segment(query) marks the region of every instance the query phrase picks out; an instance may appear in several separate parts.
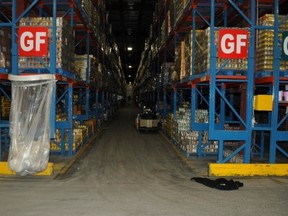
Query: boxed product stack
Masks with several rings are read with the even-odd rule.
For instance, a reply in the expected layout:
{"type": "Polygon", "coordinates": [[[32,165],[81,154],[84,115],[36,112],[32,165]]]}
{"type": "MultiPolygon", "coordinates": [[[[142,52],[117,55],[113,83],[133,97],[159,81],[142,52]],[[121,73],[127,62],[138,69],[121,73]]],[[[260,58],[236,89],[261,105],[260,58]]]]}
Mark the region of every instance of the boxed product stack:
{"type": "Polygon", "coordinates": [[[179,81],[180,79],[181,63],[181,43],[179,44],[175,47],[175,54],[174,65],[175,65],[174,69],[171,74],[170,79],[170,81],[175,82],[175,81],[179,81]]]}
{"type": "Polygon", "coordinates": [[[161,71],[160,76],[161,74],[161,80],[163,84],[163,85],[167,85],[169,81],[169,74],[172,72],[169,72],[173,69],[174,63],[172,62],[166,62],[162,64],[161,67],[161,71]]]}
{"type": "Polygon", "coordinates": [[[182,15],[183,13],[184,8],[186,1],[187,0],[174,0],[174,5],[175,15],[176,23],[182,15]]]}
{"type": "Polygon", "coordinates": [[[199,140],[199,131],[188,131],[184,133],[183,134],[183,141],[181,147],[183,150],[190,154],[193,153],[197,153],[197,151],[199,140]]]}
{"type": "MultiPolygon", "coordinates": [[[[74,36],[72,27],[62,18],[58,17],[56,21],[57,28],[56,33],[57,37],[56,48],[56,68],[61,68],[70,72],[74,72],[74,36]]],[[[52,40],[52,35],[53,17],[43,17],[39,18],[33,17],[28,17],[26,18],[22,18],[19,25],[22,26],[42,26],[49,27],[49,31],[48,35],[50,43],[52,40]]],[[[45,68],[36,57],[20,57],[18,62],[19,68],[45,68]]],[[[50,54],[46,57],[41,57],[41,60],[46,67],[50,68],[50,54]]]]}
{"type": "MultiPolygon", "coordinates": [[[[233,154],[234,149],[238,148],[240,144],[240,142],[232,141],[225,141],[224,143],[225,149],[224,147],[223,155],[224,157],[228,157],[232,152],[233,154]]],[[[229,162],[234,163],[243,163],[243,156],[239,155],[234,156],[229,162]]],[[[225,124],[224,127],[225,130],[240,130],[240,126],[239,125],[235,125],[225,124]]]]}
{"type": "Polygon", "coordinates": [[[182,150],[184,146],[187,146],[184,143],[185,136],[187,132],[190,132],[190,124],[191,114],[189,105],[187,103],[187,106],[184,106],[178,109],[176,113],[175,124],[173,125],[177,126],[177,134],[174,134],[174,140],[178,141],[176,142],[181,146],[182,150]],[[176,136],[177,139],[175,139],[176,136]]]}
{"type": "Polygon", "coordinates": [[[91,64],[90,71],[90,84],[94,86],[92,87],[99,87],[101,82],[102,78],[101,79],[102,76],[98,70],[98,65],[99,67],[98,60],[96,57],[94,57],[91,59],[90,66],[91,64]]]}
{"type": "Polygon", "coordinates": [[[81,4],[81,9],[82,11],[89,20],[90,20],[91,15],[92,11],[91,12],[92,4],[91,0],[82,0],[78,2],[81,4]]]}
{"type": "Polygon", "coordinates": [[[85,53],[85,55],[75,55],[75,72],[81,79],[82,80],[86,81],[86,73],[87,67],[90,71],[89,70],[88,75],[90,78],[90,74],[92,63],[95,61],[93,56],[91,54],[89,61],[90,65],[88,68],[88,57],[85,53]]]}
{"type": "Polygon", "coordinates": [[[167,15],[169,16],[168,19],[169,20],[168,25],[169,25],[168,28],[168,32],[172,31],[170,30],[173,29],[175,22],[175,18],[174,5],[174,1],[170,0],[169,2],[168,9],[168,13],[167,15]]]}
{"type": "MultiPolygon", "coordinates": [[[[83,125],[73,129],[73,137],[72,150],[75,151],[76,151],[81,144],[85,141],[88,135],[88,133],[87,126],[83,125]]],[[[55,142],[57,143],[61,143],[62,139],[61,135],[61,131],[58,129],[56,129],[56,137],[55,142]]],[[[61,149],[60,147],[53,142],[50,142],[50,147],[51,151],[60,151],[61,149]]],[[[67,151],[69,150],[68,145],[68,133],[66,132],[64,136],[65,146],[65,151],[67,151]]]]}
{"type": "MultiPolygon", "coordinates": [[[[179,118],[177,118],[178,126],[178,130],[180,134],[180,143],[179,143],[182,149],[188,153],[198,153],[197,151],[199,143],[200,139],[205,146],[203,149],[204,152],[209,153],[214,153],[218,151],[218,142],[216,141],[209,141],[208,135],[208,131],[203,131],[202,136],[203,137],[199,137],[199,131],[190,130],[190,109],[186,109],[184,115],[183,113],[181,118],[179,114],[179,118]]],[[[204,110],[198,109],[195,114],[196,122],[201,123],[208,123],[208,110],[204,110]]]]}
{"type": "Polygon", "coordinates": [[[203,150],[204,150],[204,152],[210,153],[214,153],[218,152],[218,141],[209,141],[209,138],[208,131],[203,131],[202,142],[205,146],[203,150]]]}
{"type": "MultiPolygon", "coordinates": [[[[256,54],[256,67],[257,71],[273,71],[274,57],[274,30],[262,30],[262,29],[258,31],[258,46],[256,54]]],[[[282,31],[288,31],[288,19],[283,15],[279,15],[279,33],[278,38],[279,36],[279,41],[282,41],[282,31]]],[[[259,25],[266,26],[274,26],[275,21],[274,16],[274,14],[266,14],[259,19],[259,25]]],[[[288,61],[286,61],[280,60],[280,70],[288,70],[288,61]]]]}
{"type": "Polygon", "coordinates": [[[172,130],[173,120],[173,115],[172,113],[168,113],[165,119],[164,125],[164,129],[169,137],[171,138],[172,136],[172,132],[173,128],[172,130]]]}
{"type": "Polygon", "coordinates": [[[98,37],[100,35],[100,31],[98,30],[100,30],[99,25],[100,27],[100,18],[99,14],[96,9],[95,7],[91,7],[91,15],[90,26],[94,34],[94,36],[98,37]]]}
{"type": "Polygon", "coordinates": [[[160,40],[160,44],[161,46],[165,43],[166,39],[166,34],[167,36],[166,31],[166,23],[165,19],[162,23],[161,27],[160,40]]]}
{"type": "Polygon", "coordinates": [[[195,122],[198,123],[209,123],[209,119],[208,110],[204,109],[197,109],[195,115],[195,122]]]}
{"type": "Polygon", "coordinates": [[[186,45],[186,42],[185,41],[181,41],[181,46],[180,65],[181,65],[180,68],[180,80],[182,80],[186,75],[186,65],[185,61],[186,59],[185,54],[186,48],[185,50],[186,45]]]}
{"type": "MultiPolygon", "coordinates": [[[[244,162],[243,156],[237,155],[233,157],[232,157],[229,162],[232,163],[243,163],[243,160],[244,162]]],[[[233,152],[233,151],[228,149],[224,149],[223,154],[224,157],[226,157],[230,156],[233,152]]]]}
{"type": "Polygon", "coordinates": [[[185,40],[185,44],[184,51],[185,49],[184,53],[185,51],[184,57],[185,57],[184,61],[185,67],[185,73],[183,78],[190,77],[191,74],[192,76],[192,51],[193,53],[192,46],[192,31],[190,31],[185,40]]]}
{"type": "MultiPolygon", "coordinates": [[[[209,71],[210,69],[210,44],[212,43],[210,40],[210,28],[207,28],[207,29],[197,33],[196,39],[195,56],[196,56],[195,63],[195,74],[204,73],[209,71]]],[[[247,70],[247,63],[248,63],[247,59],[229,59],[227,63],[227,59],[221,59],[217,57],[216,58],[216,68],[218,69],[220,68],[230,70],[247,70]],[[225,62],[225,67],[224,65],[225,62]]],[[[216,48],[218,45],[218,40],[219,40],[218,36],[219,30],[215,30],[214,32],[215,36],[215,40],[216,48]]],[[[217,53],[216,51],[216,56],[218,56],[217,53]]]]}
{"type": "Polygon", "coordinates": [[[7,97],[3,96],[1,98],[1,119],[6,120],[10,119],[9,118],[11,106],[11,102],[7,97]]]}
{"type": "Polygon", "coordinates": [[[12,55],[11,51],[12,41],[11,32],[11,28],[3,27],[1,27],[0,30],[0,68],[10,68],[11,66],[11,61],[12,55]]]}

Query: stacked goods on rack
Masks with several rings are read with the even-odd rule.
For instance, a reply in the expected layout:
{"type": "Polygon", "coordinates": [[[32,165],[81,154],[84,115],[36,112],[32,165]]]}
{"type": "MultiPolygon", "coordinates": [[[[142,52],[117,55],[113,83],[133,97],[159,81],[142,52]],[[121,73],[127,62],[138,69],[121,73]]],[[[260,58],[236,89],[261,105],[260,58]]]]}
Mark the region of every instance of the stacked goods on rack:
{"type": "Polygon", "coordinates": [[[181,65],[182,67],[181,62],[182,64],[181,55],[183,52],[181,51],[182,45],[181,47],[182,42],[178,44],[175,48],[175,55],[174,62],[175,66],[173,71],[171,72],[170,81],[172,82],[179,81],[180,79],[181,65]]]}
{"type": "Polygon", "coordinates": [[[192,43],[193,31],[190,31],[185,40],[185,48],[184,46],[185,52],[184,56],[185,72],[184,70],[183,78],[190,77],[191,74],[192,76],[192,54],[193,50],[192,47],[192,43]]]}
{"type": "MultiPolygon", "coordinates": [[[[201,31],[197,31],[195,49],[195,57],[196,55],[195,64],[195,74],[204,73],[210,70],[211,66],[210,65],[210,44],[212,43],[210,40],[210,32],[211,34],[210,28],[206,28],[208,29],[201,31]]],[[[247,59],[221,59],[217,57],[216,58],[216,67],[217,69],[240,70],[247,70],[247,63],[248,63],[247,59]]],[[[218,46],[219,36],[219,29],[214,31],[215,37],[215,41],[216,47],[218,46]]],[[[218,52],[216,52],[216,56],[218,56],[218,52]]]]}
{"type": "Polygon", "coordinates": [[[172,129],[173,121],[173,115],[172,113],[168,113],[166,117],[163,126],[164,124],[164,129],[166,132],[169,138],[173,137],[172,136],[173,128],[172,129]]]}
{"type": "MultiPolygon", "coordinates": [[[[73,129],[73,137],[72,150],[75,151],[79,148],[78,147],[84,143],[88,137],[88,129],[86,125],[80,125],[74,128],[73,129]]],[[[50,142],[50,147],[51,151],[61,151],[60,143],[62,142],[62,138],[61,131],[62,130],[56,129],[55,144],[54,142],[50,142]]],[[[68,138],[68,134],[66,131],[63,138],[65,143],[65,151],[68,151],[69,149],[68,138]]]]}
{"type": "MultiPolygon", "coordinates": [[[[237,156],[232,157],[229,162],[232,163],[243,163],[244,159],[243,161],[243,156],[235,155],[237,156]]],[[[227,157],[231,155],[234,151],[233,151],[229,149],[224,149],[223,154],[224,157],[227,157]]]]}
{"type": "MultiPolygon", "coordinates": [[[[189,105],[190,104],[184,104],[184,106],[178,109],[176,113],[176,117],[172,123],[172,128],[174,133],[172,133],[172,139],[176,141],[179,145],[182,150],[189,154],[196,153],[201,153],[198,152],[199,146],[200,141],[202,144],[201,149],[202,153],[206,152],[207,153],[214,153],[218,151],[218,141],[209,141],[208,135],[208,131],[203,131],[202,136],[199,136],[200,132],[192,130],[190,128],[191,111],[189,105]]],[[[208,110],[197,109],[195,114],[196,122],[199,123],[208,123],[208,110]]]]}
{"type": "Polygon", "coordinates": [[[80,1],[80,0],[78,1],[81,8],[81,10],[85,15],[88,19],[89,21],[92,13],[91,9],[92,11],[92,4],[91,0],[82,0],[80,1]]]}
{"type": "MultiPolygon", "coordinates": [[[[240,143],[241,142],[229,141],[225,141],[224,143],[224,147],[223,156],[226,157],[227,157],[239,147],[240,143]]],[[[243,163],[243,156],[239,155],[237,155],[232,158],[231,158],[229,162],[232,163],[243,163]]],[[[235,125],[225,124],[224,127],[225,130],[233,130],[238,131],[240,130],[240,126],[239,125],[235,125]]]]}
{"type": "Polygon", "coordinates": [[[168,21],[168,33],[171,33],[169,32],[173,29],[175,22],[175,16],[174,5],[174,1],[170,0],[169,2],[168,9],[167,17],[168,21]]]}
{"type": "Polygon", "coordinates": [[[180,146],[184,151],[186,151],[187,143],[184,142],[185,138],[187,139],[187,137],[185,135],[188,133],[190,133],[190,125],[191,113],[190,109],[189,104],[183,104],[183,107],[178,108],[178,109],[176,112],[176,117],[174,121],[174,124],[176,128],[177,126],[177,131],[176,129],[177,134],[175,134],[173,138],[180,146]]]}
{"type": "Polygon", "coordinates": [[[0,32],[0,68],[10,68],[11,66],[11,59],[12,55],[11,50],[12,39],[11,34],[11,28],[9,28],[1,27],[0,32]]]}
{"type": "Polygon", "coordinates": [[[93,64],[92,62],[91,73],[91,78],[90,76],[91,84],[95,87],[99,89],[103,87],[103,76],[104,68],[103,64],[97,62],[99,61],[95,58],[95,62],[93,64]]]}
{"type": "MultiPolygon", "coordinates": [[[[93,56],[91,55],[90,54],[89,61],[89,68],[88,65],[88,55],[84,54],[86,55],[75,55],[75,74],[79,76],[81,80],[87,81],[86,80],[86,72],[88,68],[91,69],[92,63],[95,61],[93,56]]],[[[88,71],[88,75],[90,78],[90,71],[88,71]]]]}
{"type": "Polygon", "coordinates": [[[189,154],[196,154],[197,152],[198,145],[199,141],[199,131],[188,131],[183,133],[183,137],[181,145],[180,145],[183,150],[189,154]]]}
{"type": "MultiPolygon", "coordinates": [[[[175,71],[178,72],[173,74],[175,75],[171,78],[173,81],[182,80],[185,78],[190,77],[192,74],[192,56],[193,52],[192,45],[193,35],[193,31],[191,30],[187,36],[186,36],[184,41],[180,41],[182,42],[175,48],[175,71]]],[[[198,36],[203,31],[196,31],[196,36],[198,36]]],[[[198,61],[200,61],[200,58],[198,58],[198,61]]]]}
{"type": "Polygon", "coordinates": [[[181,16],[182,16],[186,1],[187,0],[174,0],[174,4],[175,16],[176,22],[178,21],[181,16]]]}
{"type": "Polygon", "coordinates": [[[209,119],[208,110],[204,109],[197,109],[195,115],[195,122],[198,123],[209,123],[209,119]]]}
{"type": "MultiPolygon", "coordinates": [[[[258,35],[258,45],[256,55],[256,67],[257,71],[273,71],[274,59],[274,30],[270,30],[260,29],[258,35]]],[[[278,27],[279,32],[278,36],[280,42],[282,39],[282,32],[284,31],[288,31],[288,19],[283,15],[279,15],[279,29],[278,27]]],[[[266,14],[259,19],[259,25],[264,26],[274,26],[275,21],[274,16],[274,14],[266,14]]],[[[280,60],[280,70],[288,70],[288,62],[283,60],[280,60]]]]}
{"type": "Polygon", "coordinates": [[[164,62],[163,64],[162,62],[161,68],[161,72],[160,74],[161,80],[164,86],[168,84],[169,80],[169,74],[171,74],[171,70],[175,69],[174,68],[174,63],[172,62],[164,62]]]}
{"type": "Polygon", "coordinates": [[[166,22],[164,19],[161,26],[160,39],[160,46],[163,46],[166,40],[167,33],[166,22]]]}
{"type": "Polygon", "coordinates": [[[218,141],[209,141],[209,135],[208,131],[203,131],[202,138],[202,143],[206,146],[203,148],[204,152],[209,153],[214,153],[218,152],[218,141]]]}
{"type": "MultiPolygon", "coordinates": [[[[57,37],[56,50],[56,68],[61,68],[70,72],[74,72],[74,36],[72,27],[62,18],[58,17],[56,21],[56,33],[57,37]]],[[[41,57],[41,63],[38,58],[34,57],[19,57],[19,63],[18,61],[19,68],[39,68],[50,67],[50,60],[51,52],[45,57],[41,57]]],[[[20,19],[20,26],[40,26],[49,27],[49,34],[48,32],[49,41],[52,41],[52,35],[53,17],[42,17],[40,18],[30,17],[20,19]]]]}
{"type": "Polygon", "coordinates": [[[99,29],[100,23],[100,18],[99,14],[96,9],[95,7],[91,7],[91,15],[90,26],[94,34],[94,36],[98,37],[100,34],[100,27],[99,29]]]}
{"type": "Polygon", "coordinates": [[[1,119],[3,119],[8,120],[9,118],[11,106],[11,102],[7,97],[3,96],[1,98],[1,119]]]}
{"type": "Polygon", "coordinates": [[[89,137],[93,135],[96,131],[97,122],[96,119],[90,119],[85,121],[84,120],[83,125],[87,127],[87,133],[89,137]]]}

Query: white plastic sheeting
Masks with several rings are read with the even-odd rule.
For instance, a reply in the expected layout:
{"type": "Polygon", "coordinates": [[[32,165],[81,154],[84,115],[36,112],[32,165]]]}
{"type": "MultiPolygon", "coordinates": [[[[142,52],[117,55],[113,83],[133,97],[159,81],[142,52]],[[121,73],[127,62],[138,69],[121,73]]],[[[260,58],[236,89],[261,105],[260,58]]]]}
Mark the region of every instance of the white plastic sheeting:
{"type": "Polygon", "coordinates": [[[8,160],[8,164],[11,170],[22,176],[35,173],[40,172],[46,169],[49,160],[50,144],[50,115],[53,86],[55,85],[55,79],[53,75],[40,75],[18,76],[9,75],[9,78],[12,82],[12,100],[10,118],[10,140],[11,138],[8,160]]]}

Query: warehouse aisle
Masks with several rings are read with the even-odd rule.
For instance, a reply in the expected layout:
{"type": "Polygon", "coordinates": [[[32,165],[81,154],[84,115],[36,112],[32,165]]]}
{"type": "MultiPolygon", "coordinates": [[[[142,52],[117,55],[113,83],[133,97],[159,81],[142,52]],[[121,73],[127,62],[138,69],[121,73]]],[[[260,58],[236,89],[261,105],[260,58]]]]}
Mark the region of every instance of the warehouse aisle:
{"type": "Polygon", "coordinates": [[[158,133],[150,134],[139,134],[132,125],[137,111],[134,107],[126,107],[118,112],[114,120],[104,131],[103,135],[97,139],[90,151],[79,161],[67,175],[54,179],[39,177],[0,178],[0,216],[52,216],[96,216],[159,216],[224,215],[263,215],[287,215],[288,183],[288,178],[263,178],[239,179],[244,183],[244,187],[237,191],[220,191],[208,188],[195,182],[190,181],[190,177],[202,175],[203,165],[199,167],[200,162],[194,168],[188,168],[181,160],[171,147],[158,133]]]}

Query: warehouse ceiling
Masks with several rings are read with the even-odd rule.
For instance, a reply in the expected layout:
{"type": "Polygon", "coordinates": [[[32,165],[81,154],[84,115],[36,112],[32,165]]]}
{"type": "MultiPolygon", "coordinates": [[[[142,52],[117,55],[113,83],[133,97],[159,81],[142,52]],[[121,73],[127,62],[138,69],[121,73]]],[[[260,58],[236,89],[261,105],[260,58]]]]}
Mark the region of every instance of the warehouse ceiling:
{"type": "Polygon", "coordinates": [[[116,43],[117,43],[120,51],[120,55],[127,83],[134,81],[138,67],[140,62],[141,54],[144,49],[145,39],[147,39],[149,35],[150,29],[150,24],[152,24],[153,18],[153,14],[155,7],[155,3],[158,1],[152,0],[105,0],[106,5],[106,9],[108,12],[108,20],[111,25],[112,29],[112,33],[116,43]],[[131,47],[134,49],[132,51],[128,51],[126,47],[131,47]]]}

